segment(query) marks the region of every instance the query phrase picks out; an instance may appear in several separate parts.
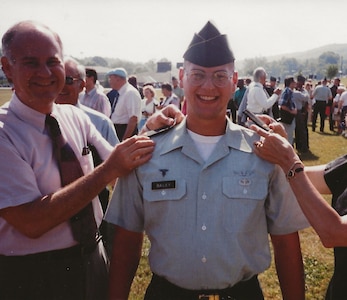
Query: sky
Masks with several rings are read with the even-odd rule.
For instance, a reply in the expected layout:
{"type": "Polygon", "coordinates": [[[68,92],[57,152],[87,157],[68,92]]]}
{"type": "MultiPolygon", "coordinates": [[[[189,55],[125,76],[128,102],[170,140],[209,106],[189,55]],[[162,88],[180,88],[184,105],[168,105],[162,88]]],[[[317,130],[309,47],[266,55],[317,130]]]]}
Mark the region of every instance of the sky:
{"type": "Polygon", "coordinates": [[[151,0],[0,0],[0,35],[2,36],[8,28],[19,21],[31,19],[45,23],[61,36],[64,46],[65,54],[80,58],[95,56],[115,58],[136,62],[159,61],[165,57],[174,64],[182,61],[182,56],[194,35],[211,19],[222,33],[228,35],[229,42],[236,58],[236,62],[247,58],[262,57],[305,51],[326,45],[347,43],[347,19],[345,15],[347,7],[347,1],[343,0],[326,1],[316,0],[151,0]]]}

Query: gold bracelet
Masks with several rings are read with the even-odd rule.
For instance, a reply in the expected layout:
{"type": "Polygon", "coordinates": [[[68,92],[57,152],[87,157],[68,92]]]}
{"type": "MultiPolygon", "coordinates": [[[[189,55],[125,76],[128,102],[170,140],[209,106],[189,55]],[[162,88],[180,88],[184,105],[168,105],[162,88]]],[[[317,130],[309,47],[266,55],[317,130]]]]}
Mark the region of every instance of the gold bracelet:
{"type": "Polygon", "coordinates": [[[299,161],[295,161],[292,165],[288,172],[286,173],[286,177],[288,181],[296,176],[296,174],[301,172],[304,171],[304,165],[301,161],[297,160],[299,161]],[[294,168],[294,167],[299,164],[300,164],[300,167],[296,168],[294,168]]]}

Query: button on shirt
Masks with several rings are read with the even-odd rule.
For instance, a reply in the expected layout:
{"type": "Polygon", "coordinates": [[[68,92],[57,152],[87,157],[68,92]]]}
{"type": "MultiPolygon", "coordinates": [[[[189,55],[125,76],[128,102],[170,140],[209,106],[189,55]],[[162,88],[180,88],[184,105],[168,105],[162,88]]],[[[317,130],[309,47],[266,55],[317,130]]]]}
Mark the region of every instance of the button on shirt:
{"type": "Polygon", "coordinates": [[[253,142],[259,139],[254,133],[229,121],[225,132],[207,160],[202,159],[187,131],[185,121],[166,133],[153,137],[156,143],[153,158],[128,176],[119,180],[106,215],[106,220],[131,231],[140,232],[145,231],[151,242],[149,261],[151,270],[158,275],[164,277],[172,283],[187,289],[222,289],[233,285],[238,281],[248,279],[268,268],[271,260],[268,239],[268,232],[275,234],[287,234],[309,226],[303,215],[287,182],[280,168],[262,160],[252,153],[253,142]]]}
{"type": "MultiPolygon", "coordinates": [[[[8,106],[0,108],[0,191],[0,209],[30,202],[47,194],[53,193],[61,188],[60,176],[56,160],[54,159],[52,141],[45,127],[45,115],[34,110],[25,105],[14,94],[8,106]]],[[[106,159],[113,149],[101,136],[84,112],[71,105],[58,105],[54,104],[52,114],[59,122],[62,133],[74,151],[85,174],[89,173],[93,168],[92,154],[87,152],[82,156],[82,150],[87,145],[87,141],[99,145],[98,149],[102,158],[106,159]]],[[[0,220],[0,231],[3,242],[0,243],[0,254],[7,255],[22,255],[70,247],[76,244],[72,236],[71,229],[68,221],[57,226],[37,239],[32,239],[23,235],[1,217],[0,220]]],[[[102,210],[99,201],[97,197],[93,201],[94,213],[98,226],[102,219],[102,210]]]]}

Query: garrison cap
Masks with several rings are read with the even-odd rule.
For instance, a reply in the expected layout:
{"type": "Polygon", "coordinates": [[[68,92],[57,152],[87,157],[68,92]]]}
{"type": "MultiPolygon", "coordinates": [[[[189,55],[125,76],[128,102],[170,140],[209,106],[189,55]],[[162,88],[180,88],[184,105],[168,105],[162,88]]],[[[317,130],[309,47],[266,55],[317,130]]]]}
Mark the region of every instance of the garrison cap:
{"type": "Polygon", "coordinates": [[[202,28],[200,32],[195,34],[191,42],[183,56],[184,59],[190,62],[203,67],[213,67],[222,65],[234,62],[235,59],[232,51],[229,46],[228,40],[226,35],[222,35],[212,22],[208,21],[206,25],[202,28]]]}

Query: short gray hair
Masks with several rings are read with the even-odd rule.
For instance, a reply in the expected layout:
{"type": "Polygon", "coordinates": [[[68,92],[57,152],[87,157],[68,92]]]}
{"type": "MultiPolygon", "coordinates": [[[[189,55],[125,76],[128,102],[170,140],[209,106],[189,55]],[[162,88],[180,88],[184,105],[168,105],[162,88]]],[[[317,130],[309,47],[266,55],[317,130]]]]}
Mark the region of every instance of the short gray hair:
{"type": "Polygon", "coordinates": [[[64,64],[67,63],[71,62],[76,65],[77,70],[80,78],[81,79],[84,81],[86,80],[86,76],[85,67],[75,59],[69,56],[65,56],[64,59],[64,64]]]}
{"type": "Polygon", "coordinates": [[[259,67],[255,69],[253,73],[253,78],[254,82],[259,82],[261,77],[265,76],[265,78],[267,74],[264,68],[263,67],[259,67]]]}

